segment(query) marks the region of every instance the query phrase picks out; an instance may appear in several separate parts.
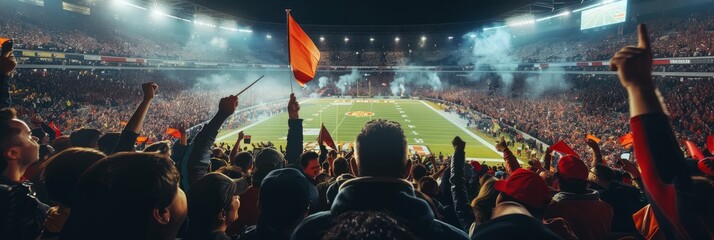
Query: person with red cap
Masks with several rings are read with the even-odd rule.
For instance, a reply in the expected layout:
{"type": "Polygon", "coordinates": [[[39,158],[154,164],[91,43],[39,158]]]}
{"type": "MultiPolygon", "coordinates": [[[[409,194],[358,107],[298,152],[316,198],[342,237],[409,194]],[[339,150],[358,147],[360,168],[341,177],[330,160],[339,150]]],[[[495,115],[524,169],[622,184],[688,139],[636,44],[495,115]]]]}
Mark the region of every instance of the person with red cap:
{"type": "MultiPolygon", "coordinates": [[[[514,158],[509,163],[510,154],[504,154],[504,158],[509,165],[508,169],[512,169],[511,174],[506,180],[500,180],[494,183],[494,188],[501,193],[497,196],[493,215],[491,220],[484,222],[476,227],[475,217],[468,203],[463,168],[457,166],[463,166],[465,157],[465,142],[456,136],[452,142],[455,150],[451,165],[451,190],[457,215],[463,229],[468,230],[472,239],[576,239],[567,222],[560,218],[541,220],[546,207],[551,200],[551,195],[548,187],[544,181],[534,172],[520,167],[514,158]],[[500,214],[496,212],[511,212],[514,214],[500,214]],[[543,224],[533,226],[534,222],[543,224]]],[[[504,144],[496,147],[500,150],[510,152],[504,144]]]]}
{"type": "Polygon", "coordinates": [[[607,239],[611,231],[613,215],[613,210],[611,206],[600,199],[598,192],[587,188],[589,171],[584,162],[578,157],[571,155],[564,155],[558,162],[555,177],[560,187],[560,192],[553,196],[552,200],[545,210],[543,217],[544,219],[561,217],[565,219],[577,237],[581,239],[607,239]]]}

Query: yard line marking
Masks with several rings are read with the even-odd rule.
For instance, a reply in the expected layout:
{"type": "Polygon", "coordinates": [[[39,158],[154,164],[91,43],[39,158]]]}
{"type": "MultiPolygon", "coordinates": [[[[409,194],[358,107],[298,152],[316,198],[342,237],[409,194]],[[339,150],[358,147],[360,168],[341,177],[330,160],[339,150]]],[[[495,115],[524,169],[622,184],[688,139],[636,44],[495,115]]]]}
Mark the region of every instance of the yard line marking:
{"type": "Polygon", "coordinates": [[[452,120],[452,119],[445,115],[445,113],[437,110],[422,100],[418,101],[441,116],[445,119],[453,124],[464,132],[478,141],[484,145],[489,149],[503,157],[503,153],[497,151],[494,145],[490,144],[490,143],[474,133],[470,131],[460,124],[452,120]]]}
{"type": "MultiPolygon", "coordinates": [[[[273,118],[274,117],[281,114],[277,114],[273,116],[271,116],[253,123],[229,133],[215,139],[216,142],[221,141],[233,135],[237,134],[241,131],[243,131],[261,123],[273,118]]],[[[302,104],[310,101],[313,99],[309,99],[299,102],[299,104],[302,104]]]]}
{"type": "MultiPolygon", "coordinates": [[[[344,120],[346,119],[347,115],[344,115],[343,118],[338,124],[333,131],[333,132],[337,132],[337,130],[344,120]]],[[[355,105],[357,104],[353,104],[349,106],[351,107],[349,108],[348,108],[347,112],[349,112],[354,105],[355,105]]]]}

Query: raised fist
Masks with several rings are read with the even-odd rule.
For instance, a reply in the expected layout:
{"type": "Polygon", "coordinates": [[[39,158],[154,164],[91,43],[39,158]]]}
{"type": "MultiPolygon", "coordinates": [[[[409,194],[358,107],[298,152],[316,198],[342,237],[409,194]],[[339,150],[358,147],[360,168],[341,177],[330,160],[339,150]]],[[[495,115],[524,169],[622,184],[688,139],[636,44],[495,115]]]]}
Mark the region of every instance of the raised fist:
{"type": "Polygon", "coordinates": [[[158,85],[154,82],[150,82],[142,84],[142,89],[144,97],[144,99],[148,100],[153,99],[157,91],[158,87],[158,85]]]}

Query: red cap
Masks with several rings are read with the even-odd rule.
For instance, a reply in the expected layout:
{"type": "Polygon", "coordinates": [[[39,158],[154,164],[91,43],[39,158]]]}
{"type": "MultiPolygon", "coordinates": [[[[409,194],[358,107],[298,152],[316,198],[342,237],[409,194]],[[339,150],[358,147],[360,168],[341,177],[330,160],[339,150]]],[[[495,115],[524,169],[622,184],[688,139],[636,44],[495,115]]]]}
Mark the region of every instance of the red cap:
{"type": "Polygon", "coordinates": [[[482,167],[481,164],[476,161],[472,161],[471,160],[470,165],[473,167],[474,171],[478,173],[481,172],[482,167]]]}
{"type": "Polygon", "coordinates": [[[714,157],[708,157],[698,161],[698,168],[704,173],[710,176],[714,177],[714,157]]]}
{"type": "Polygon", "coordinates": [[[513,172],[511,176],[506,180],[499,180],[494,184],[495,189],[523,203],[532,207],[541,208],[546,206],[550,202],[551,198],[550,192],[545,182],[536,173],[526,169],[520,168],[513,172]]]}
{"type": "Polygon", "coordinates": [[[557,168],[559,175],[563,177],[568,180],[581,180],[586,181],[588,177],[589,171],[587,167],[583,161],[577,157],[572,155],[563,156],[558,162],[557,168]]]}

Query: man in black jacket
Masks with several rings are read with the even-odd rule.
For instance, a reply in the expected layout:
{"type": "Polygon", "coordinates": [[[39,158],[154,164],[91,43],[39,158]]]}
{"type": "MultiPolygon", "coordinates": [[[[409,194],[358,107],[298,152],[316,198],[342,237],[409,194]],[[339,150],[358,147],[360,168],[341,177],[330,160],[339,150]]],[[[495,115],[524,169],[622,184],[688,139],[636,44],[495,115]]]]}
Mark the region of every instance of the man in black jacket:
{"type": "Polygon", "coordinates": [[[48,207],[35,198],[35,194],[31,187],[31,183],[21,180],[28,166],[39,160],[39,145],[36,137],[31,136],[30,128],[22,121],[16,118],[15,111],[11,109],[1,109],[0,114],[0,218],[0,239],[36,239],[42,232],[48,207]]]}
{"type": "Polygon", "coordinates": [[[373,120],[366,124],[355,140],[355,166],[358,170],[359,177],[347,181],[342,185],[330,211],[320,212],[307,217],[293,232],[292,239],[321,239],[326,230],[330,228],[332,219],[349,211],[379,211],[386,212],[405,220],[410,232],[423,239],[468,239],[467,235],[462,230],[435,219],[434,214],[426,202],[416,197],[411,183],[405,180],[411,167],[411,162],[407,160],[407,142],[403,131],[398,123],[385,120],[373,120]]]}

